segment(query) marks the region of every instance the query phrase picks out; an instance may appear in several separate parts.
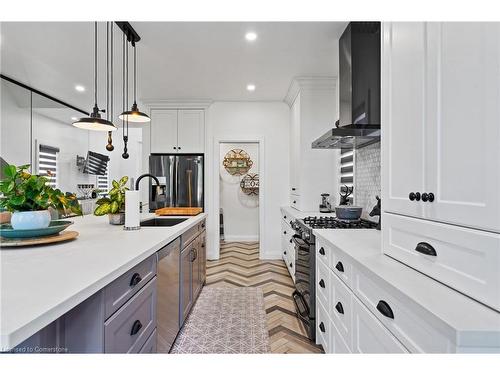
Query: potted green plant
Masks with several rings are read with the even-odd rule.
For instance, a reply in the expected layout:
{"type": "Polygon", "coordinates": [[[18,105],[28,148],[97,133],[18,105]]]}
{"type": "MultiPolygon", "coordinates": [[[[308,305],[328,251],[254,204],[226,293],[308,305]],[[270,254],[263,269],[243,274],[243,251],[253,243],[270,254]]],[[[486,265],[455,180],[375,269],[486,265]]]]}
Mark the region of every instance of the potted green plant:
{"type": "Polygon", "coordinates": [[[0,181],[0,209],[8,211],[12,213],[10,221],[13,229],[40,229],[48,227],[51,220],[51,216],[48,209],[52,208],[61,212],[67,210],[82,216],[81,208],[75,194],[69,192],[65,193],[58,189],[54,189],[47,184],[48,180],[46,177],[35,175],[28,172],[29,165],[16,166],[14,165],[8,165],[4,167],[4,179],[0,181]]]}
{"type": "Polygon", "coordinates": [[[129,189],[125,186],[128,181],[128,176],[123,176],[119,181],[113,180],[112,183],[112,189],[107,193],[108,197],[101,198],[96,202],[97,206],[94,211],[94,215],[101,216],[108,214],[109,218],[109,223],[115,225],[123,225],[125,222],[125,192],[129,189]]]}

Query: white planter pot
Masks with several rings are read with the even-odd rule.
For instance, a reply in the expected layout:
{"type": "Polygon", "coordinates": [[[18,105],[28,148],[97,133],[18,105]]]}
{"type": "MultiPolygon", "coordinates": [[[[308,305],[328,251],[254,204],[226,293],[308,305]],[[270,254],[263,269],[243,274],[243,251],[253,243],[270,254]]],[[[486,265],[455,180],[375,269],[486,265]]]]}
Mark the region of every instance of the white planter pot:
{"type": "Polygon", "coordinates": [[[11,219],[11,225],[14,229],[18,230],[39,229],[47,228],[50,224],[51,218],[50,212],[47,210],[42,210],[40,211],[33,211],[13,212],[11,219]]]}

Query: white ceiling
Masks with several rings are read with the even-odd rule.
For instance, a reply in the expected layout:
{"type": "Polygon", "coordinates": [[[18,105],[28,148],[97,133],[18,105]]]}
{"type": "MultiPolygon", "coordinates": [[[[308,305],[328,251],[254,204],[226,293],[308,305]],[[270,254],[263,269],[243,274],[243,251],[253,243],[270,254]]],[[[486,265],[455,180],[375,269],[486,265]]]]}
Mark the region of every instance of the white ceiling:
{"type": "MultiPolygon", "coordinates": [[[[138,60],[138,99],[201,99],[224,100],[283,100],[293,76],[330,76],[338,74],[338,39],[347,22],[264,22],[260,23],[184,22],[135,22],[131,24],[143,39],[137,44],[138,60]],[[253,43],[246,42],[244,34],[248,31],[255,31],[259,38],[253,43]],[[257,87],[254,92],[248,92],[245,86],[253,82],[257,87]]],[[[93,99],[93,24],[89,22],[81,23],[2,23],[0,28],[1,38],[1,60],[0,71],[4,74],[70,103],[90,111],[93,99]],[[83,84],[87,89],[85,93],[77,93],[74,88],[75,84],[83,84]]],[[[104,76],[105,26],[100,23],[100,106],[104,106],[104,76]]],[[[116,79],[121,78],[121,32],[115,26],[115,39],[116,79]]],[[[115,91],[121,90],[121,80],[115,83],[115,91]]]]}

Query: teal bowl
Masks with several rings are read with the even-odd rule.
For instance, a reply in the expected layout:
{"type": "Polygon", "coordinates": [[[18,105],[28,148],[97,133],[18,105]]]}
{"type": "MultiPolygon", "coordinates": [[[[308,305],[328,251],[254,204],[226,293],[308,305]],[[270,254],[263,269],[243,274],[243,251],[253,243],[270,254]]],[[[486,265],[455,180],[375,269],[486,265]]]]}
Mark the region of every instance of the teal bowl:
{"type": "Polygon", "coordinates": [[[21,238],[32,238],[43,237],[53,235],[58,233],[64,230],[68,227],[74,223],[72,221],[56,220],[51,222],[47,228],[37,229],[13,229],[10,224],[0,224],[0,237],[12,239],[21,238]]]}

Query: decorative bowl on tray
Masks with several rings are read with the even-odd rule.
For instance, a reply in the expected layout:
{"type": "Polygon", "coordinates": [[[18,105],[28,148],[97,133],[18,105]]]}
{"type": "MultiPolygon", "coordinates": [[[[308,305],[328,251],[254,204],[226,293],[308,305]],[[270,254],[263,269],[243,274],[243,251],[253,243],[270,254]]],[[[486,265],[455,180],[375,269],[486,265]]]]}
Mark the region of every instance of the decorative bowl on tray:
{"type": "Polygon", "coordinates": [[[47,228],[37,229],[28,229],[24,230],[18,229],[13,229],[10,224],[0,224],[0,237],[7,238],[32,238],[43,237],[53,235],[58,233],[64,230],[68,227],[74,223],[71,221],[59,220],[55,220],[50,222],[49,226],[47,228]]]}

